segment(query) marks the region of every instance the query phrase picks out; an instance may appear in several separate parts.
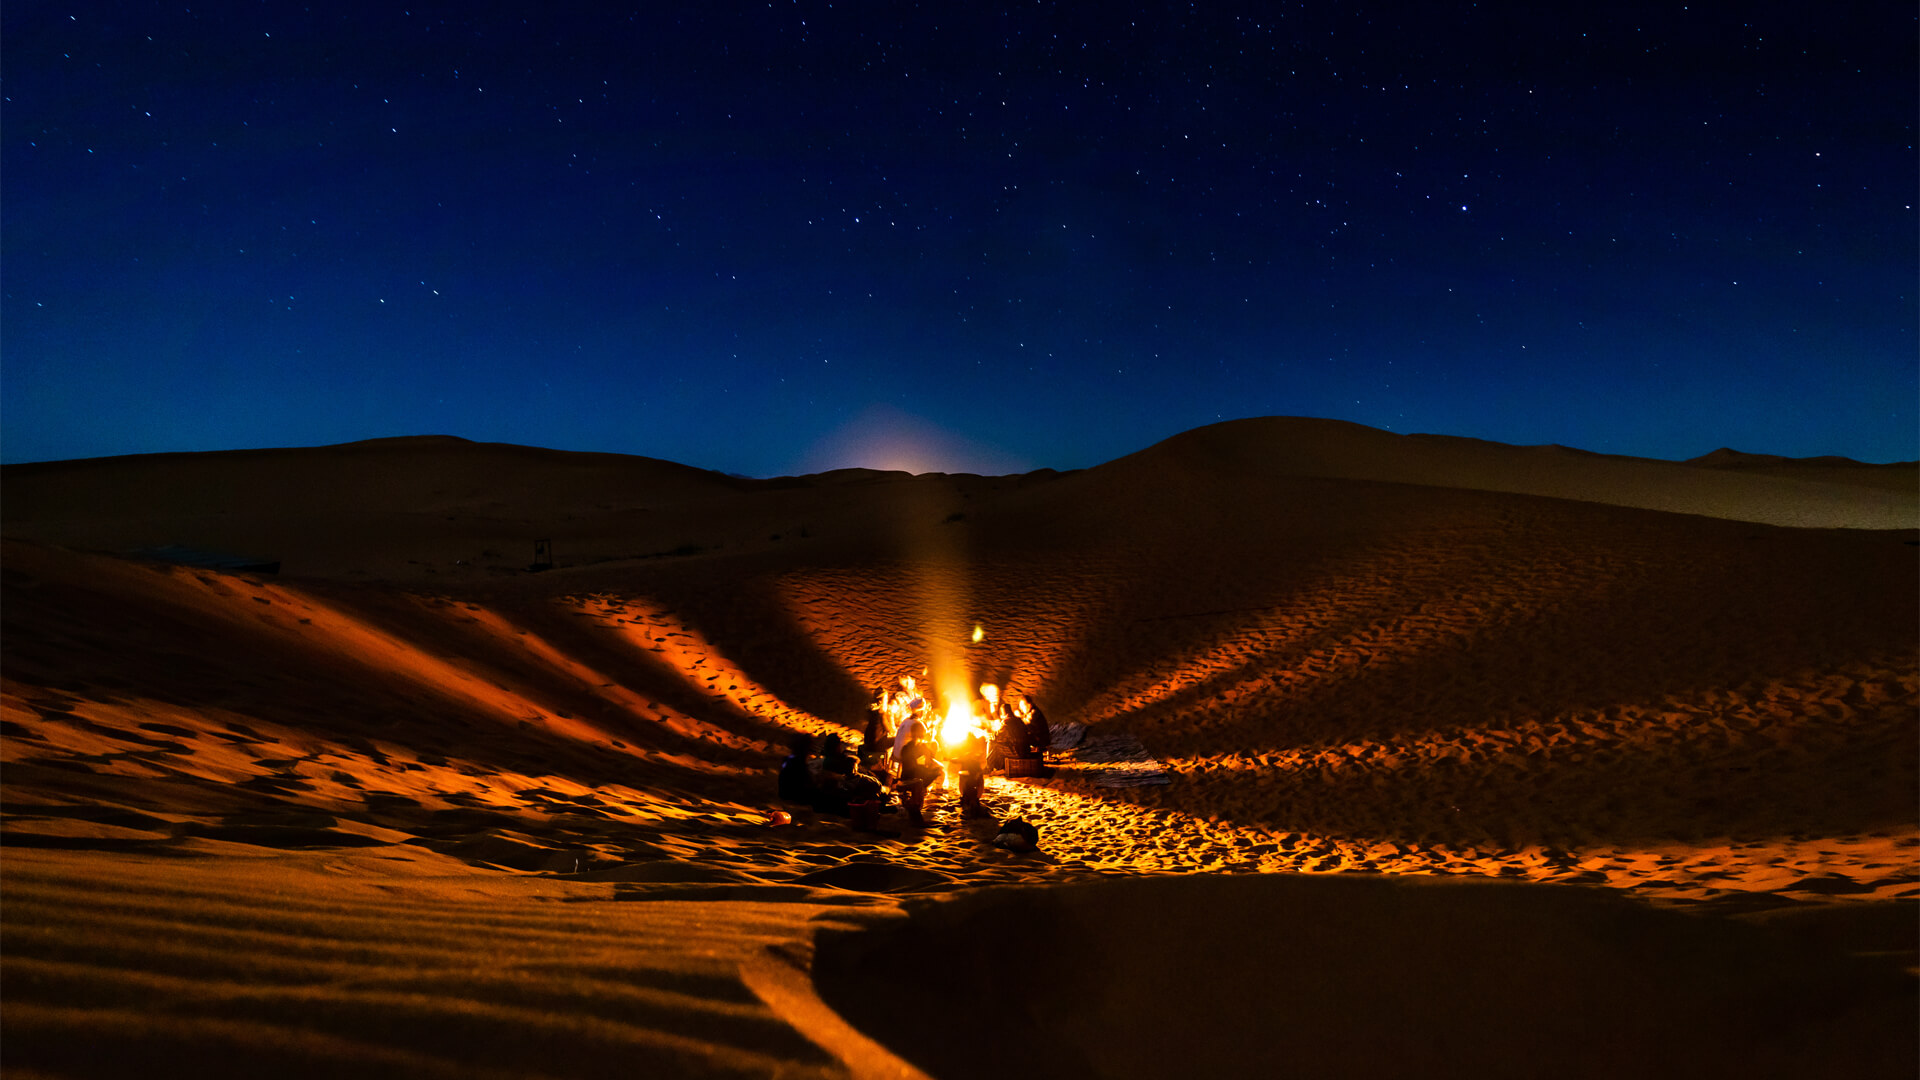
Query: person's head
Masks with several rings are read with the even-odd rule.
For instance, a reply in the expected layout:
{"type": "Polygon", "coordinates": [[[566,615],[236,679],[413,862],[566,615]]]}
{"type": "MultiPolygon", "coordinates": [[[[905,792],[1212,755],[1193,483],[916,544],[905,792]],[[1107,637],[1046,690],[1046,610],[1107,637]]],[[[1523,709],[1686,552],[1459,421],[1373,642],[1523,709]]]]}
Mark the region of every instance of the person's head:
{"type": "Polygon", "coordinates": [[[823,749],[823,753],[831,755],[840,752],[843,748],[843,741],[839,733],[830,733],[825,736],[823,749]]]}
{"type": "Polygon", "coordinates": [[[788,738],[788,746],[791,753],[797,756],[806,756],[811,753],[813,746],[813,740],[810,734],[803,732],[795,732],[788,738]]]}

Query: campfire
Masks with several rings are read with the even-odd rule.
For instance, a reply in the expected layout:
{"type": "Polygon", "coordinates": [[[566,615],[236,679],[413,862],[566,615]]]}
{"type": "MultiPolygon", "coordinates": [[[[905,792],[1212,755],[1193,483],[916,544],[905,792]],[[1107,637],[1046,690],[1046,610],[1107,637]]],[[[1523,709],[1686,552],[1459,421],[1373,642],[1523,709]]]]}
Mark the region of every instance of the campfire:
{"type": "Polygon", "coordinates": [[[917,732],[932,745],[941,775],[930,787],[954,787],[954,775],[970,756],[986,753],[986,761],[980,768],[1013,776],[1040,774],[1046,745],[1044,720],[1035,726],[1036,711],[1030,699],[1019,697],[1010,702],[999,686],[988,682],[973,689],[962,681],[937,693],[910,674],[877,691],[872,708],[879,714],[866,733],[869,754],[894,745],[909,724],[918,725],[917,732]]]}

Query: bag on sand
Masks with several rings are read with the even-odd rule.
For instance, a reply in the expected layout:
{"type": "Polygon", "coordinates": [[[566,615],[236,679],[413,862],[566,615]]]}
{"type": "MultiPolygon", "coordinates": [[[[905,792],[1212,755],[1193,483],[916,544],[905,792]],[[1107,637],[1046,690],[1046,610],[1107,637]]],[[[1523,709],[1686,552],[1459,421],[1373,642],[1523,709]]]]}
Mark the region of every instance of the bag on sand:
{"type": "Polygon", "coordinates": [[[1016,851],[1030,851],[1037,849],[1038,837],[1038,828],[1022,819],[1010,818],[1000,826],[998,834],[992,840],[992,844],[1016,851]]]}
{"type": "Polygon", "coordinates": [[[877,799],[848,803],[848,809],[851,827],[857,830],[873,831],[879,829],[880,807],[877,799]]]}

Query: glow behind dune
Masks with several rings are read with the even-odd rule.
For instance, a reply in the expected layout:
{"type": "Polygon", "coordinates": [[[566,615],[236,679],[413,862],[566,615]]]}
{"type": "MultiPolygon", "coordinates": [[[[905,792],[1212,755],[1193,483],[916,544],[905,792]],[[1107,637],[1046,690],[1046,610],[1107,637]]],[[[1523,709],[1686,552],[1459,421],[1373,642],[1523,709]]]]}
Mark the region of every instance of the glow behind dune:
{"type": "Polygon", "coordinates": [[[795,471],[805,474],[844,468],[862,468],[920,474],[940,472],[998,475],[1029,471],[1033,466],[996,448],[965,438],[920,417],[885,405],[868,407],[820,440],[803,456],[795,471]]]}

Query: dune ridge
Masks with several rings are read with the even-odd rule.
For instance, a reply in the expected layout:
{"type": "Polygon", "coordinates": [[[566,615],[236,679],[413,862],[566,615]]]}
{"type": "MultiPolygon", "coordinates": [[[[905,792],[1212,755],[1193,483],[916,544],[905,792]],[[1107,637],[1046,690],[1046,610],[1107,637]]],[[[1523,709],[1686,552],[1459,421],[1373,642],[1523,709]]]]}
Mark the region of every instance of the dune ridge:
{"type": "Polygon", "coordinates": [[[1902,529],[1920,527],[1920,462],[1870,466],[1842,458],[1791,459],[1715,453],[1681,463],[1599,454],[1556,445],[1520,447],[1455,436],[1418,434],[1402,436],[1347,422],[1301,418],[1262,418],[1224,422],[1186,432],[1103,467],[1123,469],[1139,458],[1169,459],[1175,466],[1243,474],[1361,480],[1516,493],[1802,528],[1902,529]]]}
{"type": "MultiPolygon", "coordinates": [[[[1912,1056],[1920,865],[1920,574],[1911,530],[1835,526],[1889,492],[1753,471],[1890,466],[1652,463],[1380,433],[1328,422],[1277,420],[1205,428],[1092,470],[1007,477],[865,473],[751,482],[666,463],[421,439],[327,448],[6,467],[0,511],[0,1031],[10,1075],[106,1076],[157,1053],[205,1075],[387,1073],[585,1077],[639,1064],[684,1075],[956,1076],[1021,1067],[880,1009],[855,957],[971,933],[965,980],[925,991],[959,1008],[964,984],[1045,1025],[1007,1036],[1006,1052],[1057,1042],[1062,1075],[1130,1075],[1157,1058],[1102,1049],[1102,1032],[1136,1032],[1174,1047],[1205,1015],[1181,1012],[1159,979],[1192,948],[1230,958],[1236,938],[1195,937],[1182,921],[1273,907],[1277,928],[1349,925],[1349,938],[1264,939],[1263,963],[1218,963],[1199,1000],[1280,1001],[1266,973],[1286,962],[1344,981],[1349,1019],[1326,1043],[1424,1046],[1423,1074],[1528,1074],[1572,1037],[1511,993],[1486,1005],[1539,1037],[1463,1043],[1464,1013],[1409,1004],[1510,979],[1513,968],[1421,948],[1447,925],[1525,923],[1531,959],[1581,994],[1575,1014],[1615,1018],[1648,1075],[1805,1075],[1846,1059],[1870,1076],[1912,1056]],[[971,677],[1036,696],[1056,722],[1087,725],[1053,778],[990,783],[991,820],[966,820],[939,794],[930,830],[862,832],[804,808],[774,827],[772,770],[791,731],[854,733],[872,687],[926,663],[927,642],[948,641],[971,677]],[[1687,965],[1634,951],[1601,977],[1567,959],[1610,939],[1608,927],[1637,927],[1701,950],[1687,965]],[[992,928],[1034,916],[1101,928],[1099,941],[1046,939],[1036,964],[1000,965],[992,928]],[[282,574],[238,573],[126,555],[172,543],[274,557],[282,574]],[[1752,973],[1780,1033],[1770,1043],[1713,970],[1752,973]],[[1019,855],[988,844],[999,818],[1039,825],[1042,851],[1019,855]],[[1634,979],[1705,988],[1694,1005],[1633,1000],[1634,979]],[[1606,502],[1625,485],[1682,512],[1606,502]],[[534,539],[552,539],[553,569],[528,570],[534,539]],[[1406,961],[1387,973],[1369,925],[1406,961]],[[1810,529],[1739,519],[1755,507],[1810,529]],[[1500,892],[1421,888],[1493,879],[1500,892]]],[[[1223,1026],[1194,1052],[1224,1068],[1263,1067],[1279,1049],[1223,1026]]]]}

